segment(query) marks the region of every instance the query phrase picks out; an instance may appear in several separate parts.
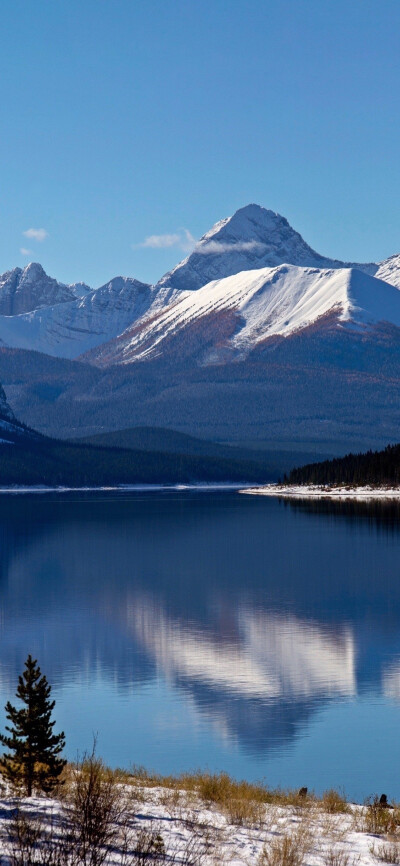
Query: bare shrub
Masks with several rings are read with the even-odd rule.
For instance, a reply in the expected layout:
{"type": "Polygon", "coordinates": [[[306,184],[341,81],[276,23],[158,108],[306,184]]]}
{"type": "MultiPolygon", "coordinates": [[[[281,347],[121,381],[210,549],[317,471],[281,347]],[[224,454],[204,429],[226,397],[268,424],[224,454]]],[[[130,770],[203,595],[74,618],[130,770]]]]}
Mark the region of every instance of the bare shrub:
{"type": "Polygon", "coordinates": [[[190,825],[197,823],[198,819],[197,813],[193,806],[198,805],[198,800],[192,792],[188,792],[177,789],[168,788],[162,791],[157,801],[163,808],[170,818],[190,825]]]}
{"type": "Polygon", "coordinates": [[[379,846],[372,846],[371,852],[375,858],[384,863],[389,864],[400,864],[400,846],[398,842],[393,840],[388,843],[384,843],[379,846]]]}
{"type": "MultiPolygon", "coordinates": [[[[207,836],[203,836],[195,831],[191,831],[179,844],[176,844],[173,850],[169,852],[168,862],[171,862],[180,866],[202,866],[206,858],[211,853],[210,842],[207,836]]],[[[216,861],[220,863],[220,858],[216,861]]]]}
{"type": "Polygon", "coordinates": [[[8,828],[8,837],[4,847],[4,852],[7,857],[6,861],[2,856],[0,862],[9,863],[13,866],[74,866],[73,853],[70,841],[66,835],[62,826],[56,829],[52,816],[32,815],[17,808],[14,813],[8,828]]]}
{"type": "Polygon", "coordinates": [[[310,848],[311,844],[310,834],[300,827],[299,829],[291,833],[285,833],[268,844],[265,845],[259,859],[259,866],[302,866],[306,855],[310,848]]]}
{"type": "Polygon", "coordinates": [[[349,866],[350,858],[349,854],[343,849],[332,846],[325,851],[323,855],[323,861],[326,866],[349,866]]]}
{"type": "Polygon", "coordinates": [[[151,824],[150,825],[139,829],[134,840],[129,837],[129,842],[123,858],[123,866],[146,866],[149,862],[156,864],[165,862],[167,856],[164,841],[162,835],[158,826],[151,824]]]}
{"type": "Polygon", "coordinates": [[[69,826],[76,860],[83,866],[102,866],[110,850],[118,841],[119,825],[126,811],[120,788],[113,774],[95,754],[95,747],[92,753],[84,756],[74,767],[70,793],[69,826]]]}
{"type": "Polygon", "coordinates": [[[344,840],[349,829],[357,830],[356,823],[349,817],[349,821],[344,821],[338,818],[336,813],[332,813],[323,811],[318,816],[318,824],[324,837],[327,838],[331,838],[333,844],[344,840]]]}

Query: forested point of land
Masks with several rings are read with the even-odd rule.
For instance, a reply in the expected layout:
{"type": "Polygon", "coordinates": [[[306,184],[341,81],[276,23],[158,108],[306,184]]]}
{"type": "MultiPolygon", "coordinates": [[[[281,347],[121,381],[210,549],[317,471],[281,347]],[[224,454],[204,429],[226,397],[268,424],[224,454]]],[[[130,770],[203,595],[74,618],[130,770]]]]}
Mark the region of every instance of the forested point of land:
{"type": "Polygon", "coordinates": [[[395,445],[388,445],[383,451],[369,451],[365,453],[350,453],[341,458],[336,458],[294,469],[284,479],[288,484],[317,485],[346,485],[355,486],[370,485],[377,486],[400,485],[400,444],[395,445]]]}

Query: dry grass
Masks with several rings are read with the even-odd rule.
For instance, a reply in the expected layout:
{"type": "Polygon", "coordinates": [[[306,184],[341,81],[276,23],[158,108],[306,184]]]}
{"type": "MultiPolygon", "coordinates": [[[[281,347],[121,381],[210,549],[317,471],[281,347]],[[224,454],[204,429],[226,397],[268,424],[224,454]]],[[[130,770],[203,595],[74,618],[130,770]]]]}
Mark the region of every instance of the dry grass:
{"type": "Polygon", "coordinates": [[[400,825],[400,811],[399,807],[391,808],[383,808],[376,799],[372,803],[368,803],[361,813],[361,817],[359,829],[364,832],[376,835],[393,835],[398,833],[400,825]]]}
{"type": "Polygon", "coordinates": [[[334,789],[329,789],[324,792],[320,803],[322,810],[330,814],[349,813],[349,807],[344,795],[343,795],[334,789]]]}
{"type": "Polygon", "coordinates": [[[258,866],[302,866],[312,843],[312,837],[306,828],[300,826],[295,830],[277,837],[269,843],[265,844],[258,862],[258,866]]]}
{"type": "Polygon", "coordinates": [[[349,866],[350,860],[350,856],[343,848],[339,848],[334,845],[328,848],[327,848],[323,855],[323,859],[325,866],[349,866]]]}
{"type": "Polygon", "coordinates": [[[230,797],[241,800],[246,799],[261,802],[266,804],[307,806],[316,800],[312,794],[302,798],[296,790],[271,789],[261,783],[252,783],[242,780],[235,780],[225,773],[214,774],[206,772],[185,773],[177,776],[164,776],[149,772],[145,768],[134,766],[131,773],[127,775],[127,782],[131,784],[139,784],[144,787],[160,787],[166,789],[176,789],[197,794],[206,803],[222,803],[230,797]]]}
{"type": "Polygon", "coordinates": [[[375,845],[371,847],[371,853],[378,861],[388,864],[400,864],[400,846],[398,841],[392,841],[376,846],[375,845]]]}

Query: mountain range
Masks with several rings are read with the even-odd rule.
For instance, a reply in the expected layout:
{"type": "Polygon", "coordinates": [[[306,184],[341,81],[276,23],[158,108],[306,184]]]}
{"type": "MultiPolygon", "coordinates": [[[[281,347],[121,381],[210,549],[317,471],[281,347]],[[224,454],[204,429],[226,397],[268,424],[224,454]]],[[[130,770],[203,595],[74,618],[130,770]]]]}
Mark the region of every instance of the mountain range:
{"type": "Polygon", "coordinates": [[[193,252],[153,286],[128,277],[116,277],[95,290],[82,283],[67,285],[48,277],[38,263],[18,268],[0,276],[0,376],[14,411],[24,422],[52,435],[83,436],[142,425],[176,428],[186,433],[231,442],[269,443],[273,447],[318,447],[319,452],[381,445],[398,438],[400,365],[400,254],[375,264],[343,262],[320,255],[280,215],[252,203],[218,223],[200,239],[193,252]]]}

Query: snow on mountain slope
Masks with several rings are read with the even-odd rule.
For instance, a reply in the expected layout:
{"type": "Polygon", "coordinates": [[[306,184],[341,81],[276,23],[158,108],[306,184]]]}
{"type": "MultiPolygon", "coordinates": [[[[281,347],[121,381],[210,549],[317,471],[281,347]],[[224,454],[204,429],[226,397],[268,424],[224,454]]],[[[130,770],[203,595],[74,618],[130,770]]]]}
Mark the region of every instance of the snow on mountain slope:
{"type": "Polygon", "coordinates": [[[153,297],[150,286],[129,278],[118,277],[96,290],[91,290],[83,297],[17,316],[0,316],[0,339],[3,344],[12,348],[32,349],[51,355],[72,359],[94,347],[113,338],[125,330],[136,316],[142,316],[147,310],[153,297]]]}
{"type": "MultiPolygon", "coordinates": [[[[207,309],[231,310],[233,316],[242,315],[242,301],[237,300],[242,290],[246,293],[250,291],[246,275],[285,265],[299,268],[291,276],[289,293],[306,315],[308,301],[300,296],[308,290],[301,271],[307,267],[331,272],[351,269],[352,265],[322,257],[313,250],[282,216],[252,203],[238,210],[233,216],[220,221],[202,237],[192,254],[152,287],[130,278],[117,277],[95,291],[82,282],[68,286],[48,276],[39,264],[31,263],[25,269],[16,268],[0,276],[0,342],[12,348],[32,349],[48,354],[72,359],[93,351],[94,355],[88,359],[97,362],[95,353],[98,346],[109,343],[129,328],[130,336],[124,335],[117,346],[111,346],[111,357],[120,355],[122,346],[130,353],[130,342],[135,351],[138,344],[142,356],[147,325],[143,325],[142,318],[147,315],[153,319],[149,334],[150,344],[145,356],[154,352],[151,342],[154,335],[157,343],[172,333],[169,324],[172,309],[183,301],[185,296],[217,282],[221,284],[219,291],[228,293],[216,306],[209,304],[207,309]],[[239,278],[240,291],[223,281],[235,275],[239,278]],[[231,290],[238,303],[230,297],[231,290]]],[[[400,255],[379,264],[356,265],[365,274],[373,274],[400,287],[400,255]]],[[[257,306],[256,329],[267,334],[286,332],[271,330],[267,311],[265,323],[257,306]]],[[[254,341],[247,324],[241,336],[230,340],[230,346],[237,351],[241,340],[252,345],[254,341]]],[[[271,313],[275,329],[283,327],[275,308],[271,313]]],[[[192,302],[188,298],[185,302],[190,307],[192,302]]],[[[269,304],[274,294],[269,293],[269,304]]],[[[109,348],[105,345],[104,358],[109,348]]],[[[199,311],[198,318],[206,314],[199,311]]]]}
{"type": "MultiPolygon", "coordinates": [[[[158,287],[170,287],[183,290],[197,290],[210,281],[223,278],[244,271],[286,264],[324,268],[340,268],[352,265],[324,257],[314,251],[281,215],[255,204],[250,204],[236,211],[234,215],[218,222],[201,238],[193,252],[157,283],[158,287]]],[[[376,269],[376,264],[354,265],[371,275],[376,269]]]]}
{"type": "Polygon", "coordinates": [[[47,306],[70,301],[75,297],[85,293],[90,288],[81,283],[68,286],[48,276],[40,264],[36,263],[30,263],[23,269],[17,268],[0,275],[0,315],[13,316],[47,306]]]}
{"type": "MultiPolygon", "coordinates": [[[[155,315],[152,309],[114,343],[114,363],[141,360],[161,355],[168,339],[197,323],[196,336],[204,322],[204,340],[206,340],[209,317],[228,312],[236,319],[233,332],[224,346],[219,346],[217,354],[224,351],[227,344],[237,357],[243,357],[259,343],[274,335],[288,335],[312,324],[328,313],[335,312],[339,323],[350,323],[354,326],[365,326],[384,321],[400,327],[400,295],[397,289],[358,270],[349,268],[335,269],[302,268],[289,265],[282,265],[276,268],[267,268],[244,272],[221,280],[213,281],[195,292],[185,292],[164,310],[155,315]]],[[[214,361],[218,358],[214,354],[210,360],[214,361]]]]}
{"type": "Polygon", "coordinates": [[[380,279],[385,281],[390,284],[400,288],[400,254],[396,254],[379,263],[375,276],[380,279]]]}

